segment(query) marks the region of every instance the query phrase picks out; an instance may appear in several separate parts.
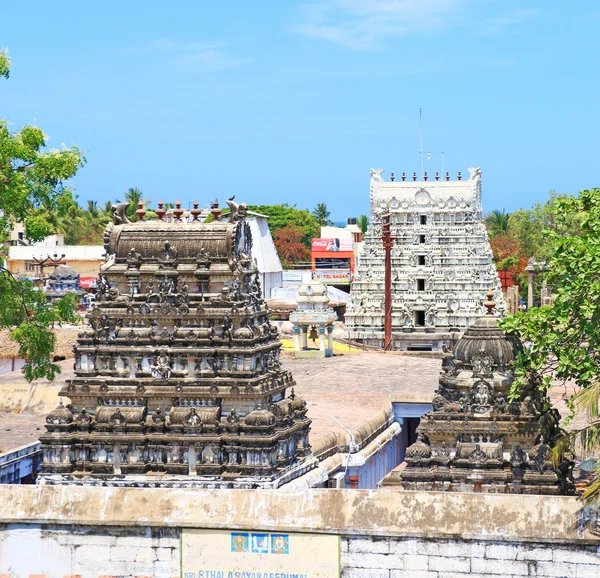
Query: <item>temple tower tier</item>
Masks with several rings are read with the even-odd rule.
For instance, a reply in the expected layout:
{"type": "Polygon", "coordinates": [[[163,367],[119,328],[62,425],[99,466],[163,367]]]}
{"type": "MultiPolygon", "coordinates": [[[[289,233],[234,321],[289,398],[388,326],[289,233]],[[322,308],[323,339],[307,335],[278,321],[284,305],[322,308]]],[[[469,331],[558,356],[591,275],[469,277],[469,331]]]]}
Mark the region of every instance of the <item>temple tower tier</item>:
{"type": "Polygon", "coordinates": [[[498,326],[498,319],[490,313],[494,305],[491,290],[486,302],[489,312],[468,329],[457,345],[454,354],[447,350],[444,354],[438,388],[433,399],[433,410],[423,416],[417,430],[418,440],[406,450],[405,463],[386,477],[382,484],[391,489],[395,486],[407,490],[448,491],[530,494],[570,494],[574,489],[572,474],[573,462],[568,452],[557,465],[552,462],[552,451],[564,433],[559,426],[560,417],[557,410],[552,408],[546,393],[537,379],[530,379],[517,399],[510,398],[509,393],[515,379],[512,366],[522,348],[520,341],[507,336],[498,326]]]}
{"type": "Polygon", "coordinates": [[[60,394],[71,400],[47,415],[46,433],[42,435],[43,465],[40,483],[230,487],[237,488],[276,487],[316,466],[316,459],[311,456],[306,402],[294,394],[292,374],[281,369],[278,330],[269,322],[269,311],[262,297],[256,264],[252,257],[252,237],[245,216],[246,205],[229,202],[231,209],[227,222],[222,222],[219,211],[213,211],[213,222],[128,221],[123,206],[114,207],[114,222],[108,225],[105,234],[106,263],[100,269],[98,302],[86,317],[90,326],[79,333],[75,354],[75,378],[67,381],[60,394]]]}
{"type": "Polygon", "coordinates": [[[371,173],[370,195],[371,223],[365,236],[365,245],[351,286],[351,304],[346,313],[345,320],[349,338],[368,345],[384,347],[385,258],[382,234],[382,217],[388,213],[393,243],[391,254],[391,306],[392,350],[441,350],[443,345],[450,347],[481,314],[486,291],[492,286],[499,316],[504,316],[506,309],[485,226],[482,220],[481,193],[481,169],[469,169],[469,179],[451,180],[437,177],[431,180],[402,179],[385,182],[382,177],[383,169],[373,169],[371,173]]]}

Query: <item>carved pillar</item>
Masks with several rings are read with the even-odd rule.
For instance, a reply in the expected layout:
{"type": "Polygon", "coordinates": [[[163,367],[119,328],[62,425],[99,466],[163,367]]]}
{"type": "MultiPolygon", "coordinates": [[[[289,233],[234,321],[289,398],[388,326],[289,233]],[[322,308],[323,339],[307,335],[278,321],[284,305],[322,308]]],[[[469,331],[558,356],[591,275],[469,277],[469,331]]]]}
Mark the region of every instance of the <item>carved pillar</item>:
{"type": "Polygon", "coordinates": [[[327,350],[332,356],[333,352],[333,336],[332,338],[333,332],[333,326],[328,326],[327,328],[328,338],[327,350]]]}
{"type": "Polygon", "coordinates": [[[300,351],[300,329],[298,326],[294,326],[294,345],[295,351],[300,351]]]}
{"type": "Polygon", "coordinates": [[[324,352],[326,351],[325,342],[325,327],[321,326],[318,328],[319,338],[319,347],[320,351],[324,352]]]}
{"type": "Polygon", "coordinates": [[[528,309],[534,307],[534,271],[527,268],[528,272],[528,309]]]}

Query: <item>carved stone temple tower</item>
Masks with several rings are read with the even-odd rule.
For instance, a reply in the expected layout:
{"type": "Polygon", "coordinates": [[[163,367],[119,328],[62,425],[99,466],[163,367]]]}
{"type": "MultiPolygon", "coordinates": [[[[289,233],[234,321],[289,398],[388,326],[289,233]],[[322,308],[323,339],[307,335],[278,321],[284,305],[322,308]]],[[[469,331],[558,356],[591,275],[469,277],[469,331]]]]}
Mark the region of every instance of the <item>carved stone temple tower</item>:
{"type": "Polygon", "coordinates": [[[455,354],[445,352],[438,388],[433,400],[433,410],[423,417],[417,429],[418,440],[406,450],[406,465],[394,470],[383,482],[384,486],[399,486],[409,490],[454,491],[529,494],[566,494],[572,491],[572,461],[565,459],[555,469],[551,461],[551,450],[561,435],[558,410],[552,409],[545,393],[532,381],[525,390],[521,401],[508,401],[508,394],[515,379],[511,366],[521,348],[520,342],[510,338],[498,327],[498,319],[490,313],[495,304],[490,290],[485,306],[490,310],[467,330],[456,346],[455,354]]]}
{"type": "Polygon", "coordinates": [[[391,255],[392,333],[392,348],[396,350],[439,350],[459,337],[477,318],[482,311],[482,302],[489,287],[493,287],[499,315],[505,315],[505,305],[486,230],[482,220],[481,187],[481,169],[470,169],[470,178],[451,181],[447,173],[445,178],[417,180],[416,174],[408,181],[403,173],[401,180],[383,181],[381,169],[371,170],[370,197],[371,224],[365,236],[364,250],[352,283],[351,303],[345,317],[350,339],[382,348],[384,339],[384,250],[382,240],[382,215],[389,213],[394,244],[391,255]]]}
{"type": "Polygon", "coordinates": [[[231,211],[227,223],[220,220],[220,209],[213,209],[214,222],[198,222],[199,210],[192,211],[194,222],[163,222],[164,210],[158,209],[159,220],[130,223],[125,214],[126,203],[113,208],[114,220],[105,231],[106,264],[101,267],[98,304],[88,315],[89,327],[81,332],[75,347],[75,378],[68,381],[60,393],[72,401],[47,415],[47,433],[41,436],[44,458],[41,483],[231,487],[235,488],[276,487],[316,466],[308,440],[310,422],[305,401],[294,395],[292,374],[281,369],[279,358],[280,346],[277,329],[269,323],[269,312],[261,296],[256,266],[251,256],[252,238],[245,218],[246,206],[230,202],[231,211]]]}

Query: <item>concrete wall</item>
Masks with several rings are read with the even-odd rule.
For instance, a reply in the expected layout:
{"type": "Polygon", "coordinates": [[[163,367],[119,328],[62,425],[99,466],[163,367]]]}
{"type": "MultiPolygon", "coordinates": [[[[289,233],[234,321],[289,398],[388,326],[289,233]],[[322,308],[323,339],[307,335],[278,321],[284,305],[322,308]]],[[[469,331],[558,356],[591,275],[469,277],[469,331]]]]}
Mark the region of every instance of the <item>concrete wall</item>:
{"type": "Polygon", "coordinates": [[[172,578],[186,572],[181,566],[181,535],[196,527],[211,530],[248,530],[312,534],[317,541],[322,534],[339,535],[339,575],[348,578],[438,578],[518,576],[562,576],[575,578],[600,577],[600,528],[596,509],[582,509],[580,501],[567,497],[345,490],[314,490],[292,493],[278,491],[153,489],[52,486],[1,486],[0,497],[0,576],[29,578],[34,575],[53,576],[159,576],[172,578]]]}

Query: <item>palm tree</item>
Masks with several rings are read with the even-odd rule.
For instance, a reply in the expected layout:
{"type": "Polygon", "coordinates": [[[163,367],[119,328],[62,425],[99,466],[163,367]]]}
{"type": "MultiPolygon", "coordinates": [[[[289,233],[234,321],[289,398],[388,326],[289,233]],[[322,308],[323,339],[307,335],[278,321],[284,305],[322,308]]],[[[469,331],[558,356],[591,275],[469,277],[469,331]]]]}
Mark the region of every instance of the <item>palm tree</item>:
{"type": "Polygon", "coordinates": [[[504,234],[508,231],[510,218],[510,214],[505,212],[505,208],[501,211],[496,209],[487,215],[485,221],[491,237],[498,235],[504,234]]]}
{"type": "Polygon", "coordinates": [[[87,204],[88,206],[87,211],[92,219],[94,219],[98,218],[100,214],[100,210],[98,207],[97,201],[89,200],[88,199],[87,204]]]}
{"type": "MultiPolygon", "coordinates": [[[[141,200],[144,208],[147,208],[150,201],[149,199],[143,199],[142,192],[139,188],[135,187],[129,187],[125,193],[125,199],[129,204],[127,211],[127,215],[131,221],[137,221],[137,217],[134,212],[138,209],[138,204],[141,200]]],[[[117,203],[121,202],[120,200],[116,200],[117,203]]]]}
{"type": "Polygon", "coordinates": [[[311,214],[316,218],[320,225],[329,225],[332,223],[329,219],[330,214],[325,203],[318,203],[313,210],[311,214]]]}
{"type": "Polygon", "coordinates": [[[366,215],[362,214],[357,218],[357,223],[356,221],[357,226],[361,229],[363,236],[366,232],[369,224],[369,219],[366,215]]]}

